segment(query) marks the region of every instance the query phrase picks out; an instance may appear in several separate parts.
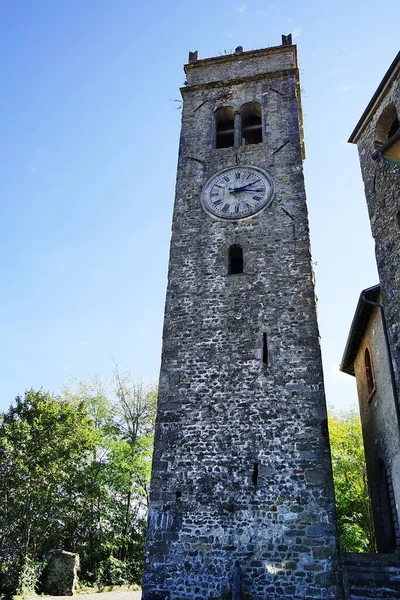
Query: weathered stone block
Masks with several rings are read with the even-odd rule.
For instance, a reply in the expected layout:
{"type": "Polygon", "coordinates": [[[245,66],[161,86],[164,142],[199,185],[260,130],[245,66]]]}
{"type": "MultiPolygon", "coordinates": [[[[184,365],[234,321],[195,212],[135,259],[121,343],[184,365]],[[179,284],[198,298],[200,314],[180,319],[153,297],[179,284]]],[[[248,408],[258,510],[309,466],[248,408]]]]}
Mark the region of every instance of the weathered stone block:
{"type": "Polygon", "coordinates": [[[78,582],[79,560],[79,555],[58,549],[50,554],[45,574],[45,579],[43,587],[45,594],[59,596],[72,596],[77,588],[78,582]]]}

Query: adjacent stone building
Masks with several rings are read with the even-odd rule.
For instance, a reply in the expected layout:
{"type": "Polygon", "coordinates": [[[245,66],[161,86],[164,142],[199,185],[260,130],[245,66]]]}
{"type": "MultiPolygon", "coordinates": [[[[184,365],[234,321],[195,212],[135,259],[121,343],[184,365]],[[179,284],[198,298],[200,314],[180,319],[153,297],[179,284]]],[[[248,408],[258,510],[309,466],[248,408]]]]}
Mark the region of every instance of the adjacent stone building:
{"type": "Polygon", "coordinates": [[[357,143],[372,233],[374,240],[378,273],[392,359],[392,363],[398,397],[400,397],[400,276],[400,131],[399,127],[400,107],[400,51],[382,80],[348,141],[357,143]]]}
{"type": "Polygon", "coordinates": [[[170,255],[151,490],[143,600],[223,600],[340,599],[337,578],[337,537],[328,433],[302,162],[304,157],[300,92],[296,48],[285,35],[282,46],[246,52],[239,46],[234,54],[201,60],[192,52],[185,68],[187,80],[182,90],[183,110],[170,255]]]}
{"type": "Polygon", "coordinates": [[[400,518],[400,420],[399,414],[400,364],[400,189],[400,51],[381,82],[350,137],[349,142],[357,143],[376,256],[380,285],[362,291],[351,328],[341,366],[342,370],[356,377],[365,450],[368,479],[373,511],[378,552],[392,552],[400,546],[399,522],[400,518]]]}
{"type": "Polygon", "coordinates": [[[393,552],[400,543],[399,527],[400,517],[399,513],[400,501],[400,431],[399,410],[388,342],[385,320],[381,302],[380,286],[377,285],[362,292],[358,303],[340,369],[356,378],[368,478],[372,505],[378,552],[393,552]]]}

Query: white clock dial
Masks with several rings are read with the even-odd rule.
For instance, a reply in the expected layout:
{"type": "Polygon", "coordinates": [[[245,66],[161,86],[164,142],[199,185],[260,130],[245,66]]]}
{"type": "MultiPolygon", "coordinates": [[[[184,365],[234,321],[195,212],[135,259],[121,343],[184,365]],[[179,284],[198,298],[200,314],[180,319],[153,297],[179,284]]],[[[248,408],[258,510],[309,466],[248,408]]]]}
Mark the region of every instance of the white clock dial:
{"type": "Polygon", "coordinates": [[[206,212],[218,217],[228,219],[238,219],[254,215],[271,203],[274,195],[274,187],[272,178],[268,173],[258,168],[250,166],[236,166],[238,167],[224,169],[210,178],[205,185],[202,196],[202,204],[206,212]]]}

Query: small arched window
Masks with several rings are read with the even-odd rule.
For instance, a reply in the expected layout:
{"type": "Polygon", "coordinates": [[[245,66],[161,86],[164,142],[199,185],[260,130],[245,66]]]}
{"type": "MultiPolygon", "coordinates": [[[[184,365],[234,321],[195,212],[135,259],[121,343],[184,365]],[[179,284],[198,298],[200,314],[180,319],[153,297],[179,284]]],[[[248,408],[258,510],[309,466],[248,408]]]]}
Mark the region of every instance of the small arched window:
{"type": "Polygon", "coordinates": [[[232,108],[223,106],[217,109],[214,116],[215,120],[215,130],[216,134],[215,145],[216,148],[225,148],[234,146],[234,112],[232,108]]]}
{"type": "Polygon", "coordinates": [[[376,388],[373,367],[372,360],[370,351],[368,347],[366,347],[364,356],[365,360],[365,374],[368,392],[370,399],[374,392],[376,388]]]}
{"type": "Polygon", "coordinates": [[[390,104],[384,109],[377,122],[375,132],[375,146],[378,147],[384,144],[391,137],[396,133],[400,126],[399,119],[395,105],[393,104],[394,103],[390,104]]]}
{"type": "Polygon", "coordinates": [[[242,121],[242,145],[261,143],[263,141],[262,130],[261,108],[259,102],[250,102],[243,105],[240,110],[242,121]]]}
{"type": "Polygon", "coordinates": [[[236,244],[229,247],[228,258],[228,274],[238,274],[243,273],[243,251],[241,246],[236,244]]]}

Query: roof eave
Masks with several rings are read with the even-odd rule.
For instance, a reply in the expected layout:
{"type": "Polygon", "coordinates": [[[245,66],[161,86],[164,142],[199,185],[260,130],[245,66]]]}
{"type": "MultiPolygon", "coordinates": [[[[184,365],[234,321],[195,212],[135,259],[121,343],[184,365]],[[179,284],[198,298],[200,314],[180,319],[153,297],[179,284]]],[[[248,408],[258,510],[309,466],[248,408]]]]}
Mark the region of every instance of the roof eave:
{"type": "Polygon", "coordinates": [[[366,289],[361,292],[351,326],[340,366],[341,371],[350,375],[355,376],[354,367],[354,360],[362,338],[369,320],[373,307],[372,305],[365,302],[363,298],[374,301],[376,300],[380,292],[380,286],[379,284],[366,289]]]}
{"type": "Polygon", "coordinates": [[[388,85],[396,72],[396,68],[400,68],[400,51],[399,51],[385,74],[378,87],[350,136],[348,140],[349,143],[357,143],[360,131],[377,101],[388,85]]]}

